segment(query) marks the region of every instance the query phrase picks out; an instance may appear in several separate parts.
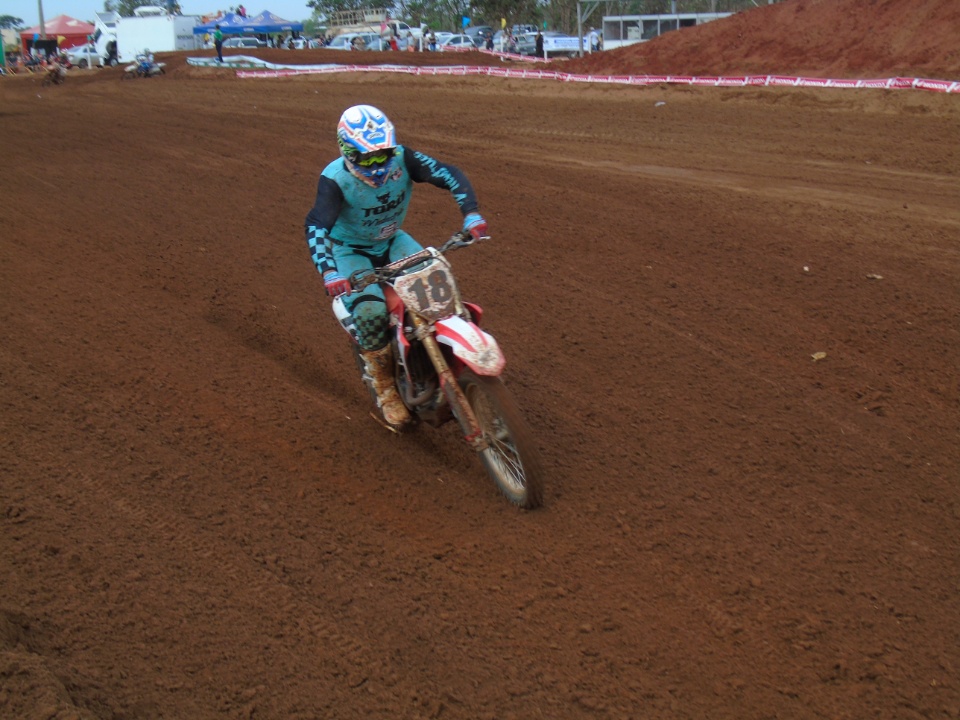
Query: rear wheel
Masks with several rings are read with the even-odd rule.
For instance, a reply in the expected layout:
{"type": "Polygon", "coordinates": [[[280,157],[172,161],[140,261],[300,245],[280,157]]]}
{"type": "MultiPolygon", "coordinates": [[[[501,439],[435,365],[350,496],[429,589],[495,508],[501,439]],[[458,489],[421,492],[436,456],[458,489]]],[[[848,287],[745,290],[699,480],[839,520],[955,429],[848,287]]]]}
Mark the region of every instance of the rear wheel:
{"type": "Polygon", "coordinates": [[[488,447],[479,453],[487,472],[505,496],[514,504],[529,509],[537,508],[542,504],[543,484],[542,461],[531,431],[508,391],[499,378],[478,375],[471,371],[465,370],[460,374],[459,383],[477,419],[488,447]]]}

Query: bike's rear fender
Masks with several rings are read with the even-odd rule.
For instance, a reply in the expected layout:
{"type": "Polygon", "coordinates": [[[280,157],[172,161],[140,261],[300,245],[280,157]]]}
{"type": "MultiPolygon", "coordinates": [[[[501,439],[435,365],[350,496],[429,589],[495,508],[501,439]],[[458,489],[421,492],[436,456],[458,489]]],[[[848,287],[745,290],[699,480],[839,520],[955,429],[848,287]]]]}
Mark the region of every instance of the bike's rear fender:
{"type": "Polygon", "coordinates": [[[505,358],[493,336],[485,332],[475,323],[467,321],[456,315],[452,315],[435,323],[436,338],[439,343],[450,348],[454,356],[479,375],[496,376],[501,373],[505,365],[505,358]]]}

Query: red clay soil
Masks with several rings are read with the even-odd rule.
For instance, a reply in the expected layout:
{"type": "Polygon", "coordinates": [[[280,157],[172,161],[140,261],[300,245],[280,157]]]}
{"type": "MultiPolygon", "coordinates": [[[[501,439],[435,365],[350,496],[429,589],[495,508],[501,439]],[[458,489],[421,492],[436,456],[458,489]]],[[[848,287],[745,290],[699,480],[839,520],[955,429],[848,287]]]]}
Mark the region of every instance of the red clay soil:
{"type": "Polygon", "coordinates": [[[600,53],[569,63],[570,71],[591,74],[690,74],[694,75],[785,74],[818,77],[921,77],[960,81],[960,3],[955,0],[789,0],[772,5],[765,5],[712,23],[668,33],[653,41],[600,53]]]}
{"type": "MultiPolygon", "coordinates": [[[[920,91],[591,86],[478,77],[424,78],[375,73],[239,81],[229,70],[187,68],[181,62],[165,77],[121,82],[117,70],[71,73],[63,87],[42,88],[33,76],[0,79],[0,579],[0,718],[93,720],[511,718],[911,719],[960,717],[960,384],[960,97],[920,91]],[[452,256],[460,281],[508,355],[506,382],[534,428],[549,471],[545,508],[523,513],[503,500],[450,426],[395,437],[368,417],[369,403],[307,252],[302,225],[321,167],[336,155],[333,128],[344,106],[376,103],[396,121],[401,141],[462,166],[475,184],[495,239],[452,256]]],[[[436,243],[459,225],[455,204],[444,192],[418,186],[406,227],[423,242],[436,243]]]]}

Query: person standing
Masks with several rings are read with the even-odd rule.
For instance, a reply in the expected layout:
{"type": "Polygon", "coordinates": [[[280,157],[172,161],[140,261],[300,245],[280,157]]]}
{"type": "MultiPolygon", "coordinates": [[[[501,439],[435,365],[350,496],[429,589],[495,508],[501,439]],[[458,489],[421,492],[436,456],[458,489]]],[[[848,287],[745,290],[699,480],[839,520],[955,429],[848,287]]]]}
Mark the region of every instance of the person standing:
{"type": "Polygon", "coordinates": [[[214,42],[217,54],[217,60],[219,63],[223,63],[222,49],[223,45],[223,33],[219,24],[215,25],[214,38],[214,42]]]}
{"type": "Polygon", "coordinates": [[[538,29],[535,41],[535,56],[539,58],[544,58],[544,39],[541,31],[538,29]]]}

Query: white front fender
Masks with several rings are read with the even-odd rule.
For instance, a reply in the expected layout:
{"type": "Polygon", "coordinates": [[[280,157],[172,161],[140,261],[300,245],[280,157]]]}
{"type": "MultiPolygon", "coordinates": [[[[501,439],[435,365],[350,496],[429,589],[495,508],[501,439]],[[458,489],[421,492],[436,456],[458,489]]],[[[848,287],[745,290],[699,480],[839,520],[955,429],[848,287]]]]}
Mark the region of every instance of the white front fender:
{"type": "Polygon", "coordinates": [[[479,375],[496,376],[501,373],[505,364],[505,359],[495,339],[472,322],[467,322],[456,314],[435,322],[436,340],[450,347],[455,355],[479,375]]]}

